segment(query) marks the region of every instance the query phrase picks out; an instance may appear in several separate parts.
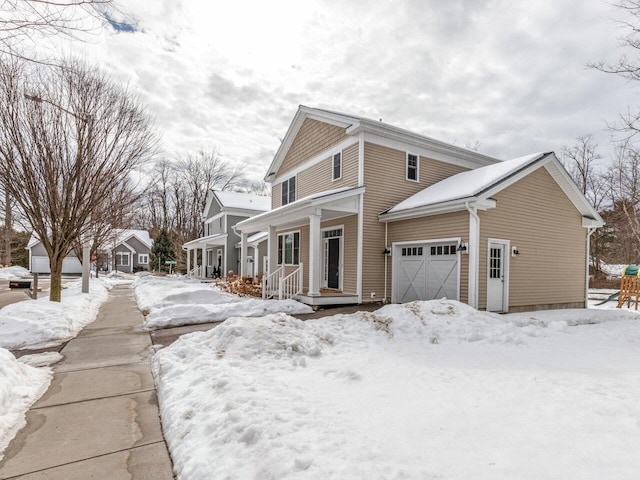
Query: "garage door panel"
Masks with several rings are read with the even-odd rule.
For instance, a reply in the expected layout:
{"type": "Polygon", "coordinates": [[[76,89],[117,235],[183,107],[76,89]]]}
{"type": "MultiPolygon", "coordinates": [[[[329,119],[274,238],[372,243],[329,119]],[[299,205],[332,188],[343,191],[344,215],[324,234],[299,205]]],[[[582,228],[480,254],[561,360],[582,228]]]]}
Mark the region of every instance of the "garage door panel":
{"type": "Polygon", "coordinates": [[[402,303],[418,300],[426,300],[439,299],[445,297],[451,299],[458,299],[458,256],[455,242],[438,243],[424,242],[396,248],[396,257],[394,263],[396,270],[395,301],[402,303]]]}

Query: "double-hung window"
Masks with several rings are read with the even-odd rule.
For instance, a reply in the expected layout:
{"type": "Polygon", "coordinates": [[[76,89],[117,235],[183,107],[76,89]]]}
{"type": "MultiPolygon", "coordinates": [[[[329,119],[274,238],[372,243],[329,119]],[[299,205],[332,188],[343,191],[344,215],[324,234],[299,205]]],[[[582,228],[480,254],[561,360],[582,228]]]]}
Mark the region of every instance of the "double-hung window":
{"type": "Polygon", "coordinates": [[[149,256],[146,254],[138,254],[138,264],[143,265],[148,265],[149,261],[149,256]]]}
{"type": "Polygon", "coordinates": [[[281,187],[282,192],[281,193],[282,205],[286,205],[286,204],[294,202],[296,199],[296,177],[294,176],[282,182],[281,187]]]}
{"type": "Polygon", "coordinates": [[[119,266],[129,266],[129,253],[127,252],[116,252],[116,265],[119,266]]]}
{"type": "Polygon", "coordinates": [[[412,181],[419,181],[419,159],[418,155],[407,153],[406,162],[406,179],[412,181]]]}
{"type": "Polygon", "coordinates": [[[337,152],[339,153],[334,154],[332,160],[332,178],[333,180],[337,180],[341,178],[342,174],[342,152],[337,152]]]}
{"type": "Polygon", "coordinates": [[[278,265],[299,265],[299,256],[300,232],[290,232],[288,233],[278,235],[278,265]]]}

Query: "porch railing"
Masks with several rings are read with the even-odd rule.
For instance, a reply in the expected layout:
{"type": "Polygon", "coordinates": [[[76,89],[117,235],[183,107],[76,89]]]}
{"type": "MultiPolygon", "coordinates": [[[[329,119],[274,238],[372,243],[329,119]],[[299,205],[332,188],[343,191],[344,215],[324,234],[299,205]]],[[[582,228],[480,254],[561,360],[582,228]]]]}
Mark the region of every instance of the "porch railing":
{"type": "Polygon", "coordinates": [[[302,293],[303,289],[303,263],[300,263],[298,268],[280,280],[279,289],[279,300],[294,298],[302,293]]]}
{"type": "Polygon", "coordinates": [[[284,267],[283,265],[270,274],[263,277],[262,294],[262,299],[268,299],[273,297],[280,292],[280,285],[281,281],[284,271],[284,267]]]}
{"type": "Polygon", "coordinates": [[[201,276],[201,266],[198,266],[188,272],[188,278],[200,278],[201,276]]]}

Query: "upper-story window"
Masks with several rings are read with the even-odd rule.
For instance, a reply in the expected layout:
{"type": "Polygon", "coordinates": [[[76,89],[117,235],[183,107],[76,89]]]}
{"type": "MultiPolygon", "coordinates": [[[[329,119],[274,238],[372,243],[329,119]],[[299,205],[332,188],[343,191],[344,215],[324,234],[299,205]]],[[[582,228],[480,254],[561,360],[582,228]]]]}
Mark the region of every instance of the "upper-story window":
{"type": "Polygon", "coordinates": [[[340,179],[342,175],[342,152],[339,152],[333,155],[332,164],[332,179],[335,180],[340,179]]]}
{"type": "Polygon", "coordinates": [[[282,182],[281,188],[282,190],[281,194],[282,196],[282,206],[292,202],[296,201],[296,177],[294,176],[282,182]]]}
{"type": "Polygon", "coordinates": [[[417,181],[419,180],[419,159],[418,155],[407,153],[406,162],[406,180],[417,181]]]}

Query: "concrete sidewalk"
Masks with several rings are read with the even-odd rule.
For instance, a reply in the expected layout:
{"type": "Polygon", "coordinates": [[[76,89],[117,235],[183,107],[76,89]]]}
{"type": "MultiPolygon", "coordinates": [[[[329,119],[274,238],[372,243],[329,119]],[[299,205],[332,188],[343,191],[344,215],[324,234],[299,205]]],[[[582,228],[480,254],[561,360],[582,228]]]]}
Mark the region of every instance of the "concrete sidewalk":
{"type": "Polygon", "coordinates": [[[17,435],[8,447],[0,464],[0,479],[48,480],[101,479],[161,480],[173,478],[171,461],[162,435],[154,383],[150,368],[150,361],[152,353],[150,334],[141,330],[143,319],[133,300],[131,287],[121,286],[113,289],[109,300],[103,306],[96,321],[88,326],[61,350],[64,359],[54,367],[54,377],[48,390],[27,414],[27,424],[17,435]]]}

